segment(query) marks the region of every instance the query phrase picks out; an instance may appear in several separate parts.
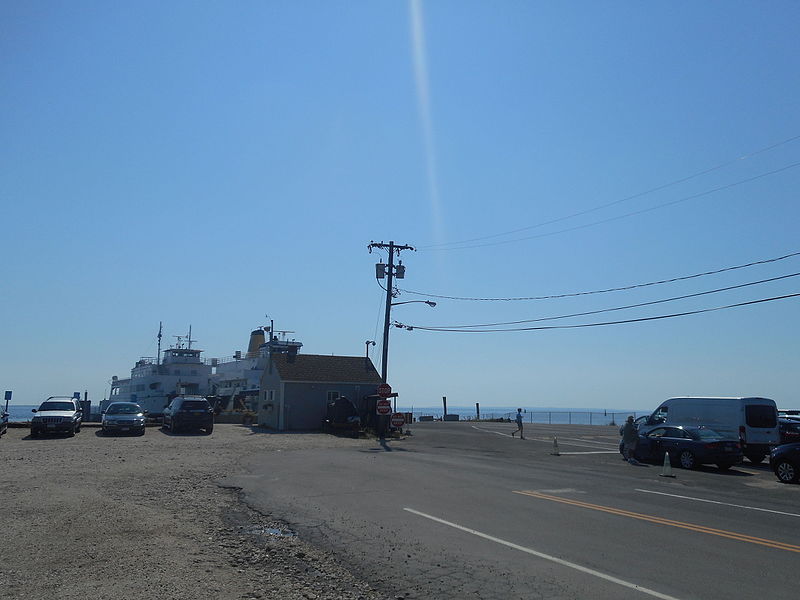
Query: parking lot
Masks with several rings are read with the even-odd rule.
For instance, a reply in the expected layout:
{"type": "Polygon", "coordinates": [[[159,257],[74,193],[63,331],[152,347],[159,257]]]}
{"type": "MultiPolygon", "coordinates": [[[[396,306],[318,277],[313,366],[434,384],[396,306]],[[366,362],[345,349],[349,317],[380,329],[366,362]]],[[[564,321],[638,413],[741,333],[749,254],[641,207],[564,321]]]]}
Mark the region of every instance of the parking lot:
{"type": "Polygon", "coordinates": [[[139,598],[146,600],[192,600],[205,597],[233,600],[275,597],[301,600],[312,596],[329,599],[377,597],[337,564],[334,558],[319,552],[296,536],[269,535],[270,531],[282,532],[285,525],[240,503],[237,489],[220,487],[217,482],[225,475],[240,471],[241,457],[252,454],[269,461],[270,454],[300,448],[328,449],[360,442],[313,434],[275,436],[237,425],[220,425],[211,433],[172,433],[150,426],[144,435],[102,435],[99,428],[85,424],[75,436],[43,434],[32,439],[27,428],[10,428],[0,441],[0,522],[2,526],[2,546],[0,550],[0,597],[24,600],[139,598]]]}
{"type": "Polygon", "coordinates": [[[661,464],[634,466],[620,459],[616,426],[525,425],[526,440],[511,437],[514,424],[486,422],[413,423],[410,437],[389,440],[353,439],[310,433],[273,434],[237,425],[220,425],[211,433],[174,434],[150,426],[144,436],[102,436],[97,428],[85,426],[76,436],[29,436],[26,429],[12,428],[0,441],[4,467],[4,562],[0,587],[9,598],[92,597],[194,598],[207,593],[219,598],[259,598],[277,590],[285,598],[504,598],[508,597],[714,599],[747,597],[762,593],[792,594],[792,580],[776,574],[793,572],[800,550],[800,486],[781,484],[765,465],[742,464],[723,472],[710,465],[693,470],[674,469],[674,478],[661,477],[661,464]],[[242,535],[242,531],[288,531],[288,536],[242,535]]]}

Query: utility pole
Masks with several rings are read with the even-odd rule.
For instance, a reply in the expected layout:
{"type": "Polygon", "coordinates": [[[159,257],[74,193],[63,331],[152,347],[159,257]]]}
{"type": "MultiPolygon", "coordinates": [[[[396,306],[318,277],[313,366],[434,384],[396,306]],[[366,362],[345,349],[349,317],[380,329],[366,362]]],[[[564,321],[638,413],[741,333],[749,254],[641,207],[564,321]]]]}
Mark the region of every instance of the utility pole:
{"type": "Polygon", "coordinates": [[[393,285],[394,277],[400,278],[404,278],[405,267],[401,264],[395,267],[394,262],[395,253],[399,256],[401,251],[406,250],[415,250],[414,247],[407,245],[396,245],[392,240],[387,244],[380,242],[378,243],[371,241],[367,248],[372,252],[372,248],[387,249],[389,254],[388,265],[384,266],[381,262],[376,267],[376,277],[380,279],[387,277],[385,313],[383,337],[381,372],[382,382],[387,383],[388,359],[388,349],[390,318],[393,294],[393,285]]]}

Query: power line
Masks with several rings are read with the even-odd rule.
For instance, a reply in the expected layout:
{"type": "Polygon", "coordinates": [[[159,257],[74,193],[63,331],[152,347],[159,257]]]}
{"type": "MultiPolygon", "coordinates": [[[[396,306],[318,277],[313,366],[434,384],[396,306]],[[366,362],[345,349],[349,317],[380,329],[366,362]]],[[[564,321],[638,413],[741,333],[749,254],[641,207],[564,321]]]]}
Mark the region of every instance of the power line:
{"type": "Polygon", "coordinates": [[[717,165],[632,195],[598,206],[540,223],[500,233],[452,242],[442,242],[419,247],[420,250],[434,249],[443,246],[456,245],[496,238],[552,224],[587,214],[647,195],[679,184],[712,172],[794,141],[800,139],[800,135],[796,135],[786,139],[743,155],[735,159],[724,162],[717,165]]]}
{"type": "Polygon", "coordinates": [[[800,250],[781,256],[718,269],[694,274],[656,281],[611,288],[589,291],[567,293],[552,295],[521,297],[471,297],[439,295],[411,290],[401,289],[402,292],[442,299],[470,301],[527,301],[555,299],[622,291],[688,280],[701,277],[779,261],[800,255],[800,250]]]}
{"type": "Polygon", "coordinates": [[[562,319],[630,309],[659,304],[674,301],[717,293],[790,278],[800,276],[800,272],[790,274],[721,288],[663,299],[616,307],[562,315],[522,320],[481,324],[465,325],[443,326],[442,329],[463,329],[481,327],[491,327],[503,325],[513,325],[518,324],[562,319]]]}
{"type": "MultiPolygon", "coordinates": [[[[587,228],[630,217],[708,195],[728,189],[791,169],[800,166],[800,162],[795,162],[777,169],[735,182],[721,186],[695,194],[639,210],[576,226],[551,232],[506,240],[446,248],[436,247],[420,247],[419,250],[425,252],[460,250],[501,245],[556,235],[587,228]]],[[[456,245],[462,242],[451,242],[456,245]]],[[[536,225],[527,229],[540,226],[536,225]]]]}
{"type": "Polygon", "coordinates": [[[772,297],[711,308],[640,318],[623,320],[570,325],[540,326],[506,329],[486,329],[482,330],[472,329],[453,329],[406,325],[395,321],[395,326],[411,330],[422,330],[435,332],[478,333],[512,332],[559,329],[572,329],[603,326],[659,320],[698,314],[780,300],[800,297],[800,292],[781,296],[772,297]]]}

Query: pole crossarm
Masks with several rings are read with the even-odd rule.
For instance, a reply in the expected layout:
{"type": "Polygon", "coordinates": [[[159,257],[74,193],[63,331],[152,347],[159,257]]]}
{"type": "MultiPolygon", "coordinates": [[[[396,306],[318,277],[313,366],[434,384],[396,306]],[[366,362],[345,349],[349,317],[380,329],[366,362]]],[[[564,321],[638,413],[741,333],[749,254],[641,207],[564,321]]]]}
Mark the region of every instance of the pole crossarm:
{"type": "Polygon", "coordinates": [[[408,245],[398,245],[393,242],[388,243],[371,241],[368,245],[370,252],[375,248],[382,249],[393,249],[399,255],[400,251],[407,250],[416,251],[415,247],[408,245]]]}

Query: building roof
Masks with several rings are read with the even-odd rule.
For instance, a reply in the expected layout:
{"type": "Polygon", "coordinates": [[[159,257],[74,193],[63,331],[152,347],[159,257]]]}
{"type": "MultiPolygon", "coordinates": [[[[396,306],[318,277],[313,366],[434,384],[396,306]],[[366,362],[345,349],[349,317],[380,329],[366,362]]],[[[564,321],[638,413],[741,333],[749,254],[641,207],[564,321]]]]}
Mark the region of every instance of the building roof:
{"type": "Polygon", "coordinates": [[[371,361],[363,357],[297,354],[291,362],[286,354],[272,354],[272,361],[282,381],[307,381],[349,383],[379,384],[383,381],[371,361]]]}

